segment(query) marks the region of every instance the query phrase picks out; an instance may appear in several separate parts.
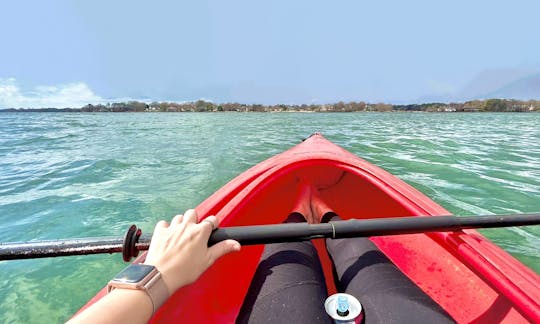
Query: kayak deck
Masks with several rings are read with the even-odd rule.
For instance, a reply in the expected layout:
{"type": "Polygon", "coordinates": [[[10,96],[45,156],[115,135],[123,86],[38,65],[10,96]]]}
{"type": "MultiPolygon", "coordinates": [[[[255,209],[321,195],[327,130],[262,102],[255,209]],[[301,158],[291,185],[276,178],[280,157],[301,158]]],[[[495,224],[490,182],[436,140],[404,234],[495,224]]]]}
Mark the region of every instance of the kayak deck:
{"type": "MultiPolygon", "coordinates": [[[[418,191],[385,171],[353,155],[316,134],[302,143],[251,168],[214,193],[196,208],[200,216],[216,215],[221,222],[221,227],[281,223],[290,212],[297,198],[299,179],[310,182],[318,189],[324,201],[344,219],[357,218],[377,218],[407,216],[449,215],[450,213],[418,191]]],[[[506,322],[517,323],[540,320],[540,277],[473,229],[460,232],[399,235],[370,238],[393,263],[458,322],[506,322]]],[[[256,269],[264,246],[243,246],[241,252],[229,255],[219,260],[195,283],[177,291],[153,318],[154,322],[168,322],[180,319],[185,322],[234,322],[256,269]]],[[[335,292],[331,263],[324,247],[324,239],[313,240],[320,256],[330,295],[335,292]]],[[[103,290],[84,307],[103,296],[103,290]]],[[[143,260],[144,254],[138,260],[143,260]]]]}

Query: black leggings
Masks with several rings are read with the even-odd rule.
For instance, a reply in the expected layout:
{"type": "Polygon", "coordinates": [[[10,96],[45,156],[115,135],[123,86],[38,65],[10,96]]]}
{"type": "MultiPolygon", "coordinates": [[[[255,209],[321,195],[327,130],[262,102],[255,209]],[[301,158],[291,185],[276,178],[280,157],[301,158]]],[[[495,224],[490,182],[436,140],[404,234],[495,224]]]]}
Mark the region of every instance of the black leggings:
{"type": "MultiPolygon", "coordinates": [[[[365,323],[453,323],[452,318],[436,303],[407,277],[367,238],[351,238],[349,239],[326,239],[326,247],[333,262],[336,285],[339,292],[345,292],[358,298],[363,307],[365,323]]],[[[316,250],[311,241],[303,242],[266,244],[265,248],[237,319],[237,323],[333,323],[324,310],[324,302],[327,296],[327,290],[321,264],[316,250]]],[[[305,221],[302,215],[294,213],[289,216],[285,222],[301,222],[305,221]]],[[[339,216],[333,216],[331,220],[339,220],[339,216]]]]}

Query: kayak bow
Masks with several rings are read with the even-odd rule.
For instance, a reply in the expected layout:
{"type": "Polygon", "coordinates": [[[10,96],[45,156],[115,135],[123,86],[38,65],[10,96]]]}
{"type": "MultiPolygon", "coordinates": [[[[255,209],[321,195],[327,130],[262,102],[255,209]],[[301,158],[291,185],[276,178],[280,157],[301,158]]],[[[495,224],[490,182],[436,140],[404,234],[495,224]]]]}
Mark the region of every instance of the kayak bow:
{"type": "MultiPolygon", "coordinates": [[[[396,177],[335,145],[319,134],[315,134],[302,143],[251,168],[231,181],[201,203],[196,209],[201,218],[214,214],[220,221],[221,227],[275,224],[281,223],[292,209],[300,179],[309,181],[318,189],[324,201],[345,220],[360,216],[364,219],[376,219],[405,216],[420,216],[451,215],[446,210],[418,191],[396,177]]],[[[371,237],[371,239],[394,264],[458,322],[478,322],[487,323],[500,322],[517,323],[540,322],[540,279],[537,274],[473,229],[454,232],[439,232],[371,237]]],[[[176,292],[154,316],[153,322],[234,322],[239,311],[262,252],[262,246],[245,246],[240,253],[228,255],[219,260],[195,283],[176,292]]],[[[330,295],[336,291],[332,277],[332,266],[324,247],[324,240],[313,240],[322,262],[330,295]]],[[[103,289],[84,307],[87,307],[107,293],[103,289]]],[[[142,262],[146,254],[142,254],[135,262],[142,262]]]]}

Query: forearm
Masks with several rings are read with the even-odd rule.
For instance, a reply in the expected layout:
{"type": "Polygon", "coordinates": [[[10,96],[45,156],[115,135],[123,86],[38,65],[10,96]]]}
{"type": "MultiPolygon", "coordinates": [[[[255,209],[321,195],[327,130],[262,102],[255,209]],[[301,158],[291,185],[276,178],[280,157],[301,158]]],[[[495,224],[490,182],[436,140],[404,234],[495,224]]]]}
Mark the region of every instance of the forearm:
{"type": "Polygon", "coordinates": [[[149,296],[144,290],[120,289],[115,289],[97,302],[69,321],[68,323],[147,323],[151,317],[153,312],[153,306],[149,296]]]}

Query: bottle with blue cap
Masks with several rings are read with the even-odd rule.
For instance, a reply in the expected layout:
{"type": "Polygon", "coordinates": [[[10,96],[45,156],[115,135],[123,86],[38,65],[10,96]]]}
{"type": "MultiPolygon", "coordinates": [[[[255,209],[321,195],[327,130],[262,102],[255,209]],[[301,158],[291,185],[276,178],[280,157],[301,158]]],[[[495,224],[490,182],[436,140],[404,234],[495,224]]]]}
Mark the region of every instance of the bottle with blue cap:
{"type": "Polygon", "coordinates": [[[328,315],[333,319],[335,324],[349,324],[360,323],[363,317],[362,314],[362,307],[358,299],[351,295],[343,293],[337,293],[327,298],[325,302],[325,309],[328,315]]]}

